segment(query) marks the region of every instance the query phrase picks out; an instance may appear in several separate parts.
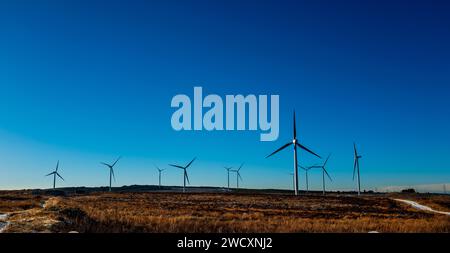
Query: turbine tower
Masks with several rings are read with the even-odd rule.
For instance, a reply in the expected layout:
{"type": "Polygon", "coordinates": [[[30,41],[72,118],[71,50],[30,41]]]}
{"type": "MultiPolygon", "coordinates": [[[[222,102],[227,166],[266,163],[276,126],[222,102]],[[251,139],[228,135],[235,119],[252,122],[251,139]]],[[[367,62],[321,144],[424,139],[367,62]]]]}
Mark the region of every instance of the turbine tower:
{"type": "Polygon", "coordinates": [[[288,173],[292,178],[292,186],[293,188],[291,189],[295,190],[295,180],[294,173],[288,173]]]}
{"type": "Polygon", "coordinates": [[[228,191],[230,188],[230,170],[232,170],[232,167],[223,167],[226,169],[227,173],[227,181],[228,191]]]}
{"type": "Polygon", "coordinates": [[[56,169],[52,172],[46,175],[47,176],[53,175],[53,189],[57,188],[56,187],[56,176],[57,176],[63,180],[64,181],[65,181],[62,177],[58,172],[59,166],[59,159],[57,162],[56,169]]]}
{"type": "Polygon", "coordinates": [[[162,172],[166,169],[160,169],[159,167],[155,165],[156,169],[157,168],[159,175],[159,188],[161,188],[162,187],[161,182],[161,178],[162,172]]]}
{"type": "Polygon", "coordinates": [[[298,142],[296,132],[296,127],[295,112],[294,110],[293,119],[293,138],[292,142],[290,142],[284,145],[265,158],[267,158],[277,153],[282,150],[291,145],[293,145],[294,151],[294,181],[295,195],[298,195],[298,166],[297,151],[297,147],[298,147],[320,158],[322,158],[320,156],[315,153],[298,142]]]}
{"type": "Polygon", "coordinates": [[[112,179],[113,177],[115,182],[116,181],[114,171],[114,167],[121,158],[122,157],[118,157],[114,163],[112,165],[102,162],[100,163],[108,167],[109,169],[110,174],[109,181],[109,190],[111,193],[112,189],[112,179]]]}
{"type": "Polygon", "coordinates": [[[190,184],[189,179],[187,172],[187,168],[197,159],[195,158],[185,166],[184,167],[182,166],[177,165],[169,164],[170,166],[182,169],[184,171],[183,178],[183,192],[186,192],[186,179],[189,185],[190,184]]]}
{"type": "Polygon", "coordinates": [[[236,170],[231,170],[231,171],[236,173],[236,184],[238,190],[239,188],[239,178],[242,182],[243,180],[240,174],[240,170],[241,170],[244,164],[243,162],[240,167],[236,170]]]}
{"type": "Polygon", "coordinates": [[[359,196],[361,191],[360,184],[360,172],[359,159],[363,157],[359,155],[356,148],[356,144],[354,143],[353,142],[354,150],[354,164],[353,177],[353,181],[355,178],[355,174],[357,174],[358,180],[358,194],[359,196]]]}
{"type": "Polygon", "coordinates": [[[323,165],[319,166],[313,166],[316,168],[321,168],[322,170],[322,180],[323,190],[323,194],[324,196],[326,191],[325,182],[325,173],[331,182],[332,180],[332,179],[326,169],[326,165],[331,155],[332,154],[329,154],[326,160],[323,165]]]}

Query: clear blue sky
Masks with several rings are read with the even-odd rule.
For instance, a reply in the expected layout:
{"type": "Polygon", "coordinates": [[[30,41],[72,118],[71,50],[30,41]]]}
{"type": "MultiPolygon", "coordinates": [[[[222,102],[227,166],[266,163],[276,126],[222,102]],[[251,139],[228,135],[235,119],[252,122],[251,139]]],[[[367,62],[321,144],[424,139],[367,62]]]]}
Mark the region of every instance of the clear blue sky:
{"type": "MultiPolygon", "coordinates": [[[[436,184],[450,181],[450,5],[444,1],[208,1],[141,1],[30,1],[13,0],[0,2],[0,189],[51,187],[51,179],[42,177],[53,169],[57,160],[61,160],[61,174],[67,179],[58,186],[95,186],[108,184],[108,171],[98,163],[112,161],[120,154],[124,157],[117,167],[117,185],[157,184],[157,173],[153,163],[165,168],[167,163],[187,163],[196,155],[198,159],[189,171],[192,185],[224,186],[226,182],[225,166],[236,166],[245,161],[242,186],[256,188],[291,188],[292,151],[286,150],[269,159],[264,157],[291,139],[292,111],[297,110],[298,132],[301,142],[323,156],[333,152],[328,168],[335,181],[329,185],[333,189],[350,189],[356,184],[351,180],[353,160],[352,142],[356,141],[362,155],[361,168],[363,189],[393,185],[436,184]],[[203,86],[205,93],[228,94],[280,94],[280,138],[275,142],[260,142],[258,132],[174,132],[169,121],[174,109],[170,107],[171,98],[178,93],[192,94],[194,86],[203,86]]],[[[182,172],[170,168],[162,179],[164,184],[179,185],[182,181],[182,172]]],[[[299,163],[308,165],[319,161],[301,151],[299,163]]],[[[311,174],[311,183],[314,189],[320,189],[320,172],[316,171],[311,174]]],[[[304,175],[300,174],[300,187],[304,189],[304,175]]]]}

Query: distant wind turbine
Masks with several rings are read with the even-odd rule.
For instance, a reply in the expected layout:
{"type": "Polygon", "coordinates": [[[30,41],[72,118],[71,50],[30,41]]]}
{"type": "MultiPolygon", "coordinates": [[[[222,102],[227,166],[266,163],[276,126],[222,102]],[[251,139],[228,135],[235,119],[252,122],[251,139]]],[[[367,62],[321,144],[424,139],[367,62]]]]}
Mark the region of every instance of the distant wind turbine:
{"type": "Polygon", "coordinates": [[[183,192],[186,192],[186,179],[189,185],[190,184],[188,175],[187,170],[187,168],[197,159],[195,158],[185,166],[184,167],[182,166],[177,165],[169,164],[170,166],[182,169],[184,171],[183,178],[183,192]]]}
{"type": "Polygon", "coordinates": [[[306,192],[309,192],[309,184],[308,173],[310,169],[314,168],[318,168],[318,166],[317,165],[313,165],[313,166],[306,167],[300,166],[299,167],[305,171],[306,181],[306,192]]]}
{"type": "Polygon", "coordinates": [[[58,173],[59,165],[59,159],[57,162],[56,169],[52,172],[46,175],[47,176],[53,175],[53,189],[55,189],[56,183],[56,176],[58,176],[60,178],[64,181],[65,181],[63,177],[62,179],[62,176],[58,173]]]}
{"type": "Polygon", "coordinates": [[[156,169],[157,168],[159,175],[159,188],[161,188],[162,187],[161,182],[161,178],[162,172],[166,169],[160,169],[159,167],[155,165],[156,169]]]}
{"type": "Polygon", "coordinates": [[[298,195],[298,166],[297,151],[297,147],[298,147],[320,158],[322,158],[320,156],[315,153],[298,142],[296,132],[296,127],[295,112],[294,110],[293,121],[293,138],[292,142],[290,142],[284,145],[265,158],[267,158],[275,154],[289,146],[292,145],[294,146],[294,181],[295,181],[294,185],[295,185],[294,189],[295,195],[298,195]]]}
{"type": "Polygon", "coordinates": [[[116,164],[121,158],[122,157],[118,157],[117,159],[112,165],[102,162],[100,163],[108,167],[109,169],[110,174],[109,181],[109,190],[111,193],[112,189],[112,179],[113,177],[115,182],[116,180],[114,172],[114,167],[116,164]]]}
{"type": "Polygon", "coordinates": [[[232,170],[232,167],[223,167],[226,169],[227,173],[227,184],[228,182],[227,186],[228,184],[228,189],[230,189],[230,170],[232,170]]]}
{"type": "Polygon", "coordinates": [[[331,155],[332,154],[329,154],[326,160],[323,165],[319,166],[313,166],[316,168],[321,168],[322,170],[322,180],[323,190],[323,194],[324,196],[326,191],[325,182],[325,173],[331,182],[332,180],[332,179],[326,169],[326,165],[331,155]]]}
{"type": "Polygon", "coordinates": [[[239,188],[239,180],[243,181],[242,177],[241,176],[240,171],[242,168],[244,164],[243,162],[240,167],[236,170],[231,170],[231,171],[236,173],[236,184],[238,190],[239,188]]]}
{"type": "Polygon", "coordinates": [[[356,147],[356,144],[354,143],[353,142],[354,146],[354,164],[353,177],[353,181],[355,178],[355,174],[357,174],[358,180],[358,194],[359,196],[361,191],[360,184],[360,172],[359,159],[363,157],[359,155],[358,154],[356,147]]]}

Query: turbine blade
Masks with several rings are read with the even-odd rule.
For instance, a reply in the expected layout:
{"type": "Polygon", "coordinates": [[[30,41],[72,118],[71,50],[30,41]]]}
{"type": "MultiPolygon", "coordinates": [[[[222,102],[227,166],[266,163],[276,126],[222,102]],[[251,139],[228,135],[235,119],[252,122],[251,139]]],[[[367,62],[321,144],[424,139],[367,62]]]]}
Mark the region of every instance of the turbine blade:
{"type": "Polygon", "coordinates": [[[108,164],[103,162],[99,162],[102,164],[110,168],[112,166],[108,164]]]}
{"type": "Polygon", "coordinates": [[[354,163],[353,178],[353,182],[355,179],[355,175],[357,163],[357,158],[354,159],[354,163]]]}
{"type": "Polygon", "coordinates": [[[49,176],[55,173],[56,172],[52,172],[46,175],[44,176],[49,176]]]}
{"type": "Polygon", "coordinates": [[[294,143],[290,142],[286,144],[281,147],[266,157],[267,158],[268,158],[273,155],[284,149],[289,146],[293,144],[294,143]]]}
{"type": "Polygon", "coordinates": [[[325,167],[331,155],[331,153],[330,153],[327,158],[323,165],[323,167],[325,167]]]}
{"type": "Polygon", "coordinates": [[[296,122],[295,111],[294,109],[293,120],[293,131],[294,139],[296,139],[296,122]]]}
{"type": "Polygon", "coordinates": [[[245,163],[242,163],[237,171],[240,171],[242,167],[243,167],[245,163]]]}
{"type": "Polygon", "coordinates": [[[116,165],[116,164],[122,157],[120,157],[122,156],[118,157],[116,161],[110,166],[113,167],[116,165]]]}
{"type": "Polygon", "coordinates": [[[57,161],[56,170],[54,171],[58,171],[59,165],[59,160],[57,161]]]}
{"type": "Polygon", "coordinates": [[[187,171],[185,169],[184,173],[188,183],[190,186],[190,183],[187,171]]]}
{"type": "Polygon", "coordinates": [[[197,158],[195,157],[185,168],[187,169],[197,158]]]}
{"type": "Polygon", "coordinates": [[[322,158],[321,157],[309,149],[297,142],[296,144],[301,148],[314,155],[318,157],[318,158],[322,158]]]}
{"type": "Polygon", "coordinates": [[[64,181],[65,181],[63,177],[58,173],[55,174],[64,181]]]}
{"type": "Polygon", "coordinates": [[[323,168],[323,169],[325,173],[328,177],[330,180],[331,181],[333,181],[331,177],[325,168],[323,168]]]}
{"type": "Polygon", "coordinates": [[[177,165],[169,164],[169,166],[176,167],[177,168],[184,169],[184,167],[177,165]]]}
{"type": "Polygon", "coordinates": [[[299,165],[300,168],[306,171],[308,170],[308,169],[304,167],[299,165]]]}
{"type": "Polygon", "coordinates": [[[355,157],[357,157],[357,153],[356,146],[355,142],[353,142],[354,149],[354,153],[355,157]]]}
{"type": "Polygon", "coordinates": [[[243,181],[243,180],[239,172],[237,172],[237,174],[240,180],[243,181]]]}

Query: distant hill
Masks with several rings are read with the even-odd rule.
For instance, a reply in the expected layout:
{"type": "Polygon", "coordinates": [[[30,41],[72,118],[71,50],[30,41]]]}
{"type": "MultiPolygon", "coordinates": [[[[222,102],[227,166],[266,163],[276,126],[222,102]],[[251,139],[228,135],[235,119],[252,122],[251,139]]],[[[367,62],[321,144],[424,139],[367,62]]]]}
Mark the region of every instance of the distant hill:
{"type": "MultiPolygon", "coordinates": [[[[196,187],[186,187],[186,190],[191,193],[224,193],[231,192],[229,193],[256,194],[285,194],[289,195],[293,194],[293,190],[267,189],[247,189],[243,188],[239,189],[232,188],[228,189],[225,187],[207,187],[200,186],[196,187]]],[[[81,195],[99,192],[108,192],[110,187],[67,187],[54,189],[37,189],[21,190],[24,191],[30,192],[35,195],[53,195],[57,196],[74,195],[81,195]]],[[[131,185],[129,186],[113,187],[111,191],[116,193],[149,192],[182,192],[183,188],[179,186],[161,186],[161,187],[154,185],[131,185]]],[[[328,192],[328,194],[334,193],[345,194],[356,194],[356,191],[334,191],[332,192],[328,192]]],[[[323,191],[309,191],[309,194],[314,194],[321,195],[323,191]]],[[[370,191],[363,193],[367,194],[381,194],[370,191]]],[[[300,195],[306,193],[305,191],[300,191],[300,195]]]]}

